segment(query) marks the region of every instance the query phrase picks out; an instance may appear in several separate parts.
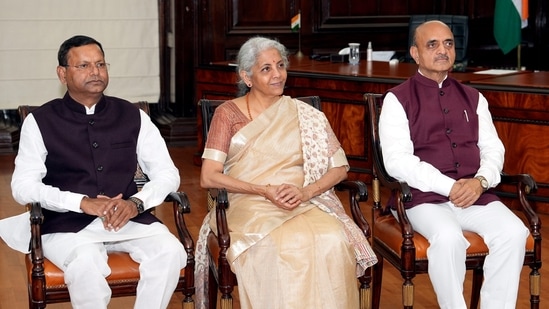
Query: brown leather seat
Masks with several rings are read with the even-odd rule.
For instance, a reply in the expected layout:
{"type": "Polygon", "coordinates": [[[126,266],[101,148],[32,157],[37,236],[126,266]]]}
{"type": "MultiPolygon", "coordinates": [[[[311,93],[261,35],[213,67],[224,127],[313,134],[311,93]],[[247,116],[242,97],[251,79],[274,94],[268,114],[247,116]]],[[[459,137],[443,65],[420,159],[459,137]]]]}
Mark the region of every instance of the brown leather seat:
{"type": "MultiPolygon", "coordinates": [[[[140,277],[139,270],[139,264],[133,260],[131,258],[126,252],[111,252],[109,255],[108,264],[111,269],[111,273],[107,278],[109,285],[114,285],[129,284],[136,285],[140,277]]],[[[46,289],[67,289],[66,285],[64,281],[64,272],[48,260],[44,259],[44,273],[47,280],[46,285],[46,289]]],[[[25,260],[27,268],[28,269],[32,268],[32,260],[30,255],[27,255],[25,260]]],[[[29,272],[29,282],[32,281],[32,272],[29,272]]],[[[181,269],[181,276],[185,276],[185,270],[181,269]]]]}
{"type": "MultiPolygon", "coordinates": [[[[395,254],[400,254],[400,249],[402,245],[402,235],[399,224],[395,217],[391,215],[392,216],[383,216],[378,218],[375,225],[373,227],[373,234],[376,235],[376,239],[378,239],[394,251],[395,254]]],[[[464,231],[463,233],[470,245],[467,250],[467,256],[486,256],[488,252],[488,249],[482,238],[478,234],[468,231],[464,231]]],[[[415,256],[416,260],[427,260],[427,250],[429,246],[428,240],[420,234],[414,234],[415,256]]],[[[526,245],[526,252],[533,252],[535,242],[533,236],[529,235],[526,245]]]]}
{"type": "MultiPolygon", "coordinates": [[[[64,280],[64,272],[43,256],[41,241],[40,226],[43,219],[39,202],[28,205],[31,221],[31,253],[26,256],[26,264],[28,275],[28,286],[29,308],[45,308],[48,303],[70,302],[70,296],[64,280]]],[[[180,278],[176,290],[184,295],[182,305],[183,309],[190,309],[194,308],[193,296],[195,291],[194,284],[194,243],[184,221],[184,214],[190,213],[190,203],[184,192],[172,192],[165,200],[172,202],[175,223],[179,238],[184,247],[187,254],[187,265],[180,273],[180,278]]],[[[140,277],[139,272],[139,264],[132,260],[129,254],[124,252],[108,252],[108,264],[112,273],[107,277],[107,281],[112,291],[112,297],[118,297],[135,295],[138,282],[140,277]]],[[[139,188],[149,181],[138,165],[134,179],[139,188]]],[[[19,112],[22,122],[33,109],[39,107],[24,105],[19,107],[19,112]]],[[[149,114],[150,109],[147,102],[139,102],[135,105],[149,114]]]]}
{"type": "MultiPolygon", "coordinates": [[[[412,281],[416,274],[426,273],[428,268],[427,250],[429,246],[428,241],[421,235],[415,232],[407,217],[404,208],[404,202],[409,201],[412,197],[407,183],[392,178],[385,170],[379,141],[378,128],[379,114],[381,110],[382,100],[382,94],[366,93],[364,97],[369,109],[370,119],[369,124],[373,157],[373,178],[372,182],[374,199],[372,222],[372,246],[378,258],[378,262],[373,268],[373,309],[379,308],[384,259],[388,261],[399,270],[403,279],[402,294],[403,307],[409,309],[413,308],[414,302],[414,285],[412,281]],[[389,190],[395,196],[399,221],[395,218],[387,206],[383,206],[380,200],[380,189],[381,185],[389,190]]],[[[495,191],[500,195],[513,198],[518,200],[527,225],[530,230],[530,235],[527,240],[524,264],[531,268],[530,277],[531,309],[539,309],[541,253],[541,222],[526,198],[527,194],[536,190],[537,186],[535,181],[527,174],[511,175],[502,174],[501,185],[510,185],[515,188],[515,192],[495,191]]],[[[464,230],[464,235],[471,245],[466,252],[466,269],[473,270],[472,291],[470,309],[477,309],[483,277],[483,266],[484,260],[488,253],[488,249],[483,240],[478,234],[464,230]]]]}

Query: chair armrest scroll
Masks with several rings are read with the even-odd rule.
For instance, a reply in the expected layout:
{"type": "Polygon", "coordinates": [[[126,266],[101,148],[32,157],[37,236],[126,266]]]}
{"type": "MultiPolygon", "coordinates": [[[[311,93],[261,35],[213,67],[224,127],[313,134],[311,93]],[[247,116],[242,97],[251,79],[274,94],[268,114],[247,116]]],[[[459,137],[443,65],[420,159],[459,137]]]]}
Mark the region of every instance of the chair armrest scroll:
{"type": "MultiPolygon", "coordinates": [[[[527,198],[528,195],[536,192],[538,187],[534,179],[528,174],[519,174],[511,175],[503,173],[501,175],[501,180],[500,184],[516,185],[516,196],[519,200],[522,210],[530,226],[530,230],[534,236],[539,233],[539,229],[541,228],[541,223],[539,217],[530,204],[527,198]]],[[[504,192],[496,191],[496,194],[504,196],[504,192]]]]}
{"type": "Polygon", "coordinates": [[[41,237],[41,225],[43,222],[44,218],[42,213],[42,209],[40,203],[36,202],[28,204],[30,214],[31,238],[30,240],[31,252],[33,255],[33,260],[35,260],[35,255],[38,254],[37,258],[42,259],[43,257],[41,237]]]}
{"type": "Polygon", "coordinates": [[[43,223],[44,217],[43,219],[42,209],[40,203],[36,202],[28,204],[28,208],[30,212],[30,219],[31,225],[37,224],[39,225],[43,223]]]}
{"type": "Polygon", "coordinates": [[[366,201],[368,198],[368,194],[366,185],[363,182],[359,181],[350,181],[346,180],[348,181],[343,181],[339,183],[335,186],[336,189],[340,191],[349,191],[353,198],[357,199],[359,201],[366,201]]]}
{"type": "Polygon", "coordinates": [[[352,216],[355,223],[362,231],[367,238],[371,237],[371,232],[370,227],[361,210],[359,202],[367,201],[368,197],[367,187],[363,182],[359,181],[342,181],[334,187],[340,191],[349,191],[349,204],[352,216]]]}
{"type": "Polygon", "coordinates": [[[217,188],[213,188],[208,190],[210,197],[214,202],[216,217],[217,232],[218,243],[222,251],[226,251],[230,245],[230,237],[228,224],[225,210],[229,207],[229,204],[227,192],[225,189],[217,188]]]}
{"type": "Polygon", "coordinates": [[[227,191],[225,189],[215,188],[210,188],[212,189],[208,189],[208,193],[213,200],[215,201],[216,205],[216,206],[220,206],[224,209],[227,209],[229,206],[227,191]]]}
{"type": "Polygon", "coordinates": [[[193,255],[194,247],[194,242],[186,225],[184,218],[184,214],[190,213],[190,203],[187,196],[184,192],[170,192],[166,199],[168,201],[172,201],[173,205],[174,219],[179,238],[181,242],[189,255],[189,252],[193,255]]]}
{"type": "Polygon", "coordinates": [[[512,175],[504,173],[502,173],[501,176],[501,183],[504,184],[518,184],[516,185],[520,187],[522,186],[524,187],[523,191],[527,194],[533,193],[537,191],[537,184],[533,178],[528,174],[516,174],[512,175]]]}
{"type": "MultiPolygon", "coordinates": [[[[404,203],[412,200],[412,194],[409,186],[406,182],[395,179],[388,174],[380,163],[375,166],[377,176],[383,186],[389,189],[393,195],[395,199],[396,210],[399,224],[400,225],[403,239],[403,247],[413,247],[413,240],[414,230],[406,214],[404,203]]],[[[388,208],[380,211],[385,215],[390,215],[390,210],[388,208]]]]}
{"type": "Polygon", "coordinates": [[[171,201],[175,203],[178,207],[177,211],[181,213],[190,213],[190,203],[187,196],[184,192],[170,192],[166,199],[167,201],[171,201]]]}
{"type": "Polygon", "coordinates": [[[40,203],[36,202],[28,204],[28,206],[30,213],[30,225],[31,229],[30,250],[30,255],[32,263],[31,278],[33,292],[38,295],[45,295],[45,283],[44,262],[44,258],[42,246],[41,229],[41,225],[44,220],[40,203]]]}
{"type": "Polygon", "coordinates": [[[190,214],[190,203],[187,195],[183,192],[172,192],[164,199],[167,201],[172,201],[175,223],[179,238],[187,254],[187,259],[185,269],[185,280],[183,294],[185,295],[183,303],[193,303],[192,296],[195,292],[194,281],[195,258],[194,253],[194,242],[191,235],[186,226],[184,218],[184,214],[190,214]]]}

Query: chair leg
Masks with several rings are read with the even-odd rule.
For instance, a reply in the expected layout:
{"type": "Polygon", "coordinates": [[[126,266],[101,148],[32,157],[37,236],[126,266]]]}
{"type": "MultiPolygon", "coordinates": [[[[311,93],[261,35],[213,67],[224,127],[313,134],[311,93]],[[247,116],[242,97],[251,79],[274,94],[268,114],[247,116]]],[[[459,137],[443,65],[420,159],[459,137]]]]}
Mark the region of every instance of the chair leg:
{"type": "Polygon", "coordinates": [[[471,298],[470,305],[470,309],[477,309],[480,297],[480,292],[483,281],[483,271],[482,267],[477,268],[473,269],[472,285],[471,298]]]}
{"type": "Polygon", "coordinates": [[[29,305],[29,309],[42,309],[46,307],[45,303],[41,303],[35,302],[33,303],[31,295],[29,293],[28,301],[29,305]]]}
{"type": "Polygon", "coordinates": [[[46,277],[44,274],[44,267],[43,260],[33,261],[32,272],[32,281],[29,286],[29,308],[38,309],[46,308],[46,277]]]}
{"type": "Polygon", "coordinates": [[[384,261],[380,254],[376,254],[378,257],[378,262],[374,265],[372,267],[372,278],[373,292],[372,305],[372,309],[379,309],[380,305],[381,287],[383,271],[383,263],[384,261]]]}
{"type": "Polygon", "coordinates": [[[34,309],[42,309],[46,308],[46,303],[44,302],[40,303],[36,302],[33,303],[29,298],[29,308],[34,309]]]}
{"type": "Polygon", "coordinates": [[[359,308],[362,309],[371,309],[372,301],[372,294],[371,283],[372,277],[371,275],[372,271],[371,269],[367,269],[364,275],[359,278],[360,283],[359,298],[359,308]]]}
{"type": "Polygon", "coordinates": [[[222,260],[219,264],[220,265],[218,270],[219,274],[219,290],[221,294],[220,305],[221,309],[233,309],[233,300],[232,293],[233,293],[236,280],[235,275],[231,271],[226,260],[224,265],[222,260]],[[224,267],[221,269],[222,265],[224,267]]]}
{"type": "Polygon", "coordinates": [[[221,281],[219,287],[219,289],[221,293],[220,305],[220,309],[233,309],[233,299],[232,294],[234,287],[232,284],[227,284],[227,281],[224,285],[221,281]]]}
{"type": "Polygon", "coordinates": [[[207,309],[216,309],[217,305],[218,287],[218,285],[216,277],[213,272],[212,268],[210,267],[208,276],[208,288],[209,308],[207,309]]]}
{"type": "Polygon", "coordinates": [[[406,309],[413,309],[414,299],[414,285],[411,279],[407,278],[405,278],[402,288],[402,296],[403,308],[406,309]]]}
{"type": "Polygon", "coordinates": [[[531,309],[539,309],[540,297],[541,279],[541,275],[539,272],[538,268],[532,268],[531,272],[530,273],[530,297],[531,309]]]}
{"type": "Polygon", "coordinates": [[[182,304],[182,308],[185,309],[195,309],[195,305],[194,302],[183,302],[182,304]]]}
{"type": "Polygon", "coordinates": [[[233,300],[231,295],[230,294],[227,296],[223,295],[221,298],[220,303],[220,308],[223,309],[232,309],[233,307],[233,300]]]}

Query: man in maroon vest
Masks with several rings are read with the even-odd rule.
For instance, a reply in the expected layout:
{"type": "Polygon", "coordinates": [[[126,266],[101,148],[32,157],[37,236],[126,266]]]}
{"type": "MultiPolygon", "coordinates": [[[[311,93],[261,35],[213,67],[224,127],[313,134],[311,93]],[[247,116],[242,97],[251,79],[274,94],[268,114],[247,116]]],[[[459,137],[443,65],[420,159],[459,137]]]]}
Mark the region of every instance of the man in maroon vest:
{"type": "Polygon", "coordinates": [[[59,79],[67,88],[66,96],[48,102],[27,116],[22,126],[19,149],[12,179],[12,192],[15,200],[21,204],[40,202],[44,212],[43,237],[44,256],[64,271],[64,278],[69,290],[73,308],[106,308],[112,295],[105,278],[110,274],[106,251],[113,250],[129,252],[134,260],[140,263],[140,275],[135,308],[166,308],[178,281],[180,270],[186,265],[186,254],[181,244],[173,234],[149,212],[151,208],[162,203],[169,192],[177,190],[180,182],[179,173],[172,161],[161,135],[148,116],[129,102],[102,94],[108,84],[108,65],[105,61],[103,48],[99,42],[87,36],[74,36],[63,43],[59,49],[57,73],[59,79]],[[151,180],[138,192],[133,179],[138,163],[151,180]]]}
{"type": "Polygon", "coordinates": [[[466,250],[469,244],[462,234],[462,230],[474,231],[482,236],[490,251],[484,263],[484,281],[481,291],[481,309],[515,308],[519,282],[528,230],[519,218],[514,215],[489,189],[499,183],[504,157],[504,147],[493,124],[486,99],[477,90],[461,84],[449,75],[455,59],[454,39],[450,27],[439,21],[429,21],[417,27],[410,52],[419,67],[415,75],[400,85],[389,90],[385,95],[379,124],[380,138],[385,166],[390,175],[409,184],[412,188],[413,200],[406,204],[407,214],[415,230],[427,238],[430,244],[428,251],[429,267],[428,272],[441,308],[467,308],[463,295],[466,250]]]}

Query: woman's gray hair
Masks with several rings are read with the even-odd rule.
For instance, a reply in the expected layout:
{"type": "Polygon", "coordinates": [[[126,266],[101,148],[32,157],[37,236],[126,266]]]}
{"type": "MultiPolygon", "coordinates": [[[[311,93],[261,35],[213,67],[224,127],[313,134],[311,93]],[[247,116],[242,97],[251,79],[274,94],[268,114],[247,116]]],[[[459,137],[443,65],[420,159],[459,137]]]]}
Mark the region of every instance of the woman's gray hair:
{"type": "Polygon", "coordinates": [[[257,58],[261,52],[273,48],[277,49],[281,56],[285,66],[287,68],[289,64],[288,55],[288,51],[285,46],[276,40],[258,36],[250,39],[243,44],[240,49],[237,58],[237,65],[236,70],[238,77],[238,96],[241,96],[247,93],[250,89],[242,79],[240,75],[240,71],[245,71],[248,77],[252,77],[252,67],[256,64],[257,58]]]}

